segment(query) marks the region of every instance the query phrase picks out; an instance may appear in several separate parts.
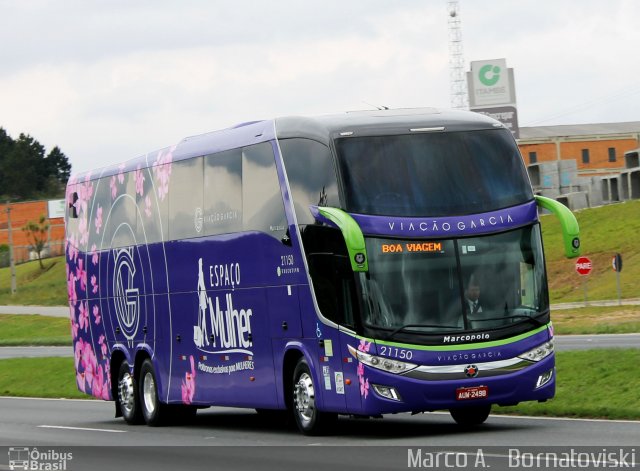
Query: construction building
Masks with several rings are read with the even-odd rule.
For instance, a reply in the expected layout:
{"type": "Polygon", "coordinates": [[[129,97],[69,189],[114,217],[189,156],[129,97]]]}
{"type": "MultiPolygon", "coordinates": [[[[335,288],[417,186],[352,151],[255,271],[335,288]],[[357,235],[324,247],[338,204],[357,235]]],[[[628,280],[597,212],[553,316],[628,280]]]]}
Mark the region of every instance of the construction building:
{"type": "Polygon", "coordinates": [[[536,193],[559,200],[574,210],[632,199],[640,199],[640,164],[638,159],[640,143],[640,122],[624,122],[618,123],[521,127],[518,143],[536,193]]]}

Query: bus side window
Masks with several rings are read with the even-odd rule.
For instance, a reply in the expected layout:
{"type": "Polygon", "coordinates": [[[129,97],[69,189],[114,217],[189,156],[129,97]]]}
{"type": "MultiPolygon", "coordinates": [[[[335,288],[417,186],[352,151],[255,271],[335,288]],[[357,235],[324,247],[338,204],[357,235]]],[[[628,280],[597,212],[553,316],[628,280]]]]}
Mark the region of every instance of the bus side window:
{"type": "Polygon", "coordinates": [[[308,139],[294,138],[281,140],[280,145],[290,187],[298,224],[314,224],[314,219],[309,210],[309,205],[339,207],[338,187],[330,150],[327,146],[319,142],[308,139]]]}
{"type": "Polygon", "coordinates": [[[243,210],[242,191],[243,180],[242,175],[242,149],[234,149],[205,156],[204,171],[204,235],[213,235],[237,232],[242,231],[243,210]]]}
{"type": "Polygon", "coordinates": [[[275,165],[275,159],[271,143],[267,142],[242,148],[242,192],[243,214],[243,230],[248,231],[254,230],[263,232],[279,240],[283,239],[286,233],[287,225],[280,185],[275,165]]]}
{"type": "Polygon", "coordinates": [[[169,192],[169,239],[176,240],[202,236],[203,179],[203,157],[199,157],[175,162],[172,163],[171,176],[169,192]]]}

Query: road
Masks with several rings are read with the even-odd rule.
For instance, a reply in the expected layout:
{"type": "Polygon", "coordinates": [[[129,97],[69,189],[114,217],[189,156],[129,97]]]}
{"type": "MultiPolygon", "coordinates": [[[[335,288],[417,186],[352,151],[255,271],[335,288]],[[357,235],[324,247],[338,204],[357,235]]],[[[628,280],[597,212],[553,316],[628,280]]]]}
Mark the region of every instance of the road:
{"type": "Polygon", "coordinates": [[[569,447],[592,447],[599,452],[604,448],[635,447],[640,455],[637,439],[640,435],[640,422],[582,420],[491,416],[483,426],[473,429],[459,428],[446,413],[423,414],[415,416],[401,414],[378,419],[340,419],[333,435],[324,437],[306,437],[285,425],[265,418],[250,410],[219,408],[201,409],[193,423],[156,428],[126,425],[123,420],[113,418],[113,403],[98,401],[0,398],[0,469],[6,469],[2,447],[37,447],[40,452],[51,449],[75,452],[75,459],[66,469],[90,469],[82,463],[90,464],[92,470],[107,469],[245,469],[249,470],[350,469],[401,469],[407,467],[408,450],[428,452],[452,450],[462,446],[475,456],[478,448],[482,448],[493,469],[507,469],[506,448],[527,446],[548,451],[560,444],[569,447]],[[498,444],[506,449],[494,448],[498,444]]]}
{"type": "Polygon", "coordinates": [[[70,313],[68,306],[0,306],[0,314],[36,314],[54,317],[69,317],[70,313]]]}

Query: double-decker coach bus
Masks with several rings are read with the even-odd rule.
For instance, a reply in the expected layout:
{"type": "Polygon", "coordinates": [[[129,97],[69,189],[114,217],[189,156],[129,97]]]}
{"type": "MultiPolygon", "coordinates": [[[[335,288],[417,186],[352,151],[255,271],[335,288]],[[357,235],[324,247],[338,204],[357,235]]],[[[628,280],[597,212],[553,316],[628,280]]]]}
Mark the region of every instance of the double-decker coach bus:
{"type": "Polygon", "coordinates": [[[210,405],[289,411],[303,434],[320,433],[340,414],[363,416],[448,409],[458,424],[484,423],[493,404],[506,405],[551,399],[555,389],[553,334],[538,210],[540,205],[560,216],[567,257],[579,255],[578,224],[569,210],[552,200],[534,196],[521,156],[509,131],[492,119],[472,113],[421,109],[360,112],[314,118],[291,117],[246,123],[220,131],[184,139],[181,143],[123,164],[71,177],[67,189],[67,280],[78,389],[116,404],[116,414],[130,423],[159,424],[176,411],[185,415],[210,405]]]}

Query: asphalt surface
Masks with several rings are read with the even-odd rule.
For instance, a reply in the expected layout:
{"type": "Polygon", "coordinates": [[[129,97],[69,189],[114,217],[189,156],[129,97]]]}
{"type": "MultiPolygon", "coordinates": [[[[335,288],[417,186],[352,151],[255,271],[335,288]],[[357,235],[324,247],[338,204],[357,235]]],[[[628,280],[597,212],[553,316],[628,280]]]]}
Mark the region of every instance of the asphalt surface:
{"type": "Polygon", "coordinates": [[[202,409],[191,423],[164,427],[129,426],[121,419],[113,419],[113,403],[98,401],[0,398],[0,466],[7,461],[1,447],[36,447],[41,454],[51,449],[75,454],[66,469],[222,469],[273,470],[326,469],[407,469],[408,453],[431,453],[466,450],[469,469],[473,468],[478,449],[482,449],[486,463],[494,469],[509,469],[509,448],[520,450],[560,451],[558,444],[567,447],[591,447],[591,451],[634,449],[640,455],[637,439],[640,435],[640,422],[626,421],[605,421],[491,416],[483,426],[470,429],[459,427],[446,412],[415,415],[400,414],[378,419],[341,418],[329,436],[305,437],[281,421],[259,415],[252,410],[220,408],[202,409]]]}
{"type": "Polygon", "coordinates": [[[54,317],[70,317],[69,306],[0,306],[0,314],[36,314],[54,317]]]}

